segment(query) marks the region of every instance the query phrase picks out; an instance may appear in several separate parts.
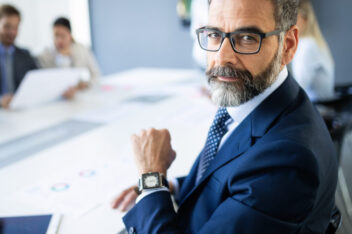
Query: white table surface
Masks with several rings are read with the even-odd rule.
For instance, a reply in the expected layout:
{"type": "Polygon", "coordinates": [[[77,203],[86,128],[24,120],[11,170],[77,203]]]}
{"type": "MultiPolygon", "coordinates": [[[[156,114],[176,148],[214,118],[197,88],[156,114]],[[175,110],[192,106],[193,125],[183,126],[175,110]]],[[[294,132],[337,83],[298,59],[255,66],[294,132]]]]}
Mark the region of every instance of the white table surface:
{"type": "Polygon", "coordinates": [[[110,208],[110,200],[122,189],[131,184],[136,184],[137,176],[130,145],[130,135],[148,127],[167,128],[171,131],[172,145],[178,154],[168,173],[168,178],[187,174],[205,141],[207,131],[216,109],[206,97],[200,95],[199,88],[204,83],[202,75],[192,70],[145,69],[141,68],[103,78],[101,84],[81,93],[72,101],[60,101],[44,106],[28,110],[12,111],[0,110],[0,144],[5,144],[9,141],[14,141],[18,138],[37,132],[66,120],[75,119],[79,121],[95,121],[97,115],[110,110],[126,110],[122,115],[102,121],[100,126],[73,138],[44,149],[7,166],[0,168],[0,216],[27,215],[57,212],[56,207],[45,206],[31,203],[22,199],[19,195],[26,187],[53,178],[63,178],[73,172],[103,164],[114,168],[109,173],[109,182],[105,181],[96,188],[79,193],[77,197],[68,202],[76,203],[96,193],[99,201],[92,204],[87,204],[87,210],[77,213],[63,209],[63,218],[58,233],[116,233],[124,227],[121,218],[124,214],[110,208]],[[134,102],[121,102],[132,97],[148,96],[148,95],[170,96],[164,100],[151,104],[138,105],[134,102]],[[106,191],[103,195],[99,195],[99,189],[106,191]],[[135,107],[129,111],[126,107],[135,107]],[[85,118],[92,115],[94,118],[85,118]]]}

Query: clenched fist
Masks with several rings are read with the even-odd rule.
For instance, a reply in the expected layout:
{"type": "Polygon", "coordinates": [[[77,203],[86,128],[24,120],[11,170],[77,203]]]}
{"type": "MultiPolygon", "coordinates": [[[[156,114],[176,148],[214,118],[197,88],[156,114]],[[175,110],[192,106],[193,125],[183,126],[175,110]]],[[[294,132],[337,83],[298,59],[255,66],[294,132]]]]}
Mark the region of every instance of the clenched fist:
{"type": "Polygon", "coordinates": [[[166,176],[167,170],[175,159],[176,155],[175,151],[171,148],[171,139],[169,131],[166,129],[157,130],[152,128],[148,130],[142,130],[140,134],[135,134],[131,137],[134,156],[138,170],[140,174],[151,172],[157,172],[162,173],[166,176]]]}

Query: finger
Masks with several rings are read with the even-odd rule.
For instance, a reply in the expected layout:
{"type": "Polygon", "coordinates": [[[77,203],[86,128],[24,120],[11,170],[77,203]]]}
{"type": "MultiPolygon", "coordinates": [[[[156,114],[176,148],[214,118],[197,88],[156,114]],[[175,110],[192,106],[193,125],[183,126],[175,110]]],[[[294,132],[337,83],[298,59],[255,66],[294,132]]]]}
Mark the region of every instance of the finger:
{"type": "Polygon", "coordinates": [[[172,149],[171,154],[172,154],[172,158],[175,159],[176,157],[176,151],[172,149]]]}
{"type": "Polygon", "coordinates": [[[132,142],[135,142],[137,138],[137,136],[138,135],[134,134],[133,135],[132,134],[130,138],[132,142]]]}
{"type": "Polygon", "coordinates": [[[142,129],[139,135],[140,138],[145,138],[148,134],[149,136],[149,130],[142,129]]]}
{"type": "Polygon", "coordinates": [[[164,135],[166,136],[168,141],[172,140],[171,139],[171,136],[169,130],[167,129],[162,129],[160,130],[164,133],[162,134],[166,134],[164,135]]]}
{"type": "Polygon", "coordinates": [[[138,195],[136,194],[134,190],[130,191],[125,197],[125,198],[121,204],[119,210],[122,211],[126,211],[128,207],[132,205],[135,201],[138,195]]]}
{"type": "Polygon", "coordinates": [[[131,189],[132,188],[129,188],[125,190],[119,195],[114,199],[111,205],[113,209],[116,209],[124,199],[124,197],[128,194],[131,189]]]}
{"type": "Polygon", "coordinates": [[[157,133],[158,131],[158,130],[152,127],[153,128],[151,128],[147,131],[147,135],[153,135],[157,133]]]}

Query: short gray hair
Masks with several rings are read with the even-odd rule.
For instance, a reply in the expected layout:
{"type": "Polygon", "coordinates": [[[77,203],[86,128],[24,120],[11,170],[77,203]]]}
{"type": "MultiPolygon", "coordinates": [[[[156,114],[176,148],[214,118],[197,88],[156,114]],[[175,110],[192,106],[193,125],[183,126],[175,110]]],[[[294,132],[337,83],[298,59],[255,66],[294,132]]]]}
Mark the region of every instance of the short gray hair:
{"type": "MultiPolygon", "coordinates": [[[[285,31],[289,30],[293,25],[296,25],[297,21],[298,8],[299,0],[271,0],[274,6],[274,17],[276,25],[276,29],[279,29],[285,31]]],[[[211,4],[212,0],[207,0],[209,1],[209,5],[211,4]]]]}
{"type": "Polygon", "coordinates": [[[285,31],[289,30],[294,24],[295,26],[297,22],[298,6],[299,0],[270,0],[273,2],[274,8],[274,15],[276,26],[276,28],[285,31]]]}

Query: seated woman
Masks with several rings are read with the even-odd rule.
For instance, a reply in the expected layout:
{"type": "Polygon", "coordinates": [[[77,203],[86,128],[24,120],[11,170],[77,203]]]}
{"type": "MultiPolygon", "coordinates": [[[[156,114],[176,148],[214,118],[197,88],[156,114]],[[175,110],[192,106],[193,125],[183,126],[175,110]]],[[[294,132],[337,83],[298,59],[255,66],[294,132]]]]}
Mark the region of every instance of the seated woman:
{"type": "Polygon", "coordinates": [[[301,0],[299,4],[299,8],[297,24],[300,30],[300,38],[298,48],[292,63],[292,71],[293,75],[297,81],[306,92],[312,101],[325,100],[334,97],[334,62],[328,46],[321,32],[316,18],[314,12],[312,4],[309,0],[301,0]]]}
{"type": "Polygon", "coordinates": [[[88,68],[90,75],[90,82],[88,83],[81,83],[77,86],[67,91],[64,95],[67,98],[72,98],[77,88],[79,89],[87,87],[91,83],[96,81],[100,74],[99,68],[92,52],[87,48],[81,44],[75,41],[72,36],[71,27],[70,21],[67,18],[61,17],[54,21],[53,27],[54,41],[54,47],[46,48],[37,58],[40,66],[43,68],[52,68],[56,67],[63,68],[67,67],[84,68],[88,68]]]}

